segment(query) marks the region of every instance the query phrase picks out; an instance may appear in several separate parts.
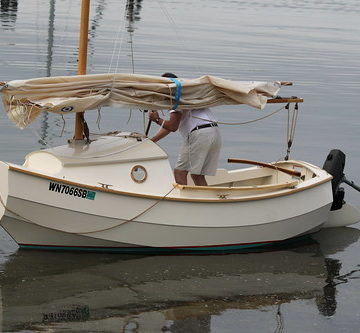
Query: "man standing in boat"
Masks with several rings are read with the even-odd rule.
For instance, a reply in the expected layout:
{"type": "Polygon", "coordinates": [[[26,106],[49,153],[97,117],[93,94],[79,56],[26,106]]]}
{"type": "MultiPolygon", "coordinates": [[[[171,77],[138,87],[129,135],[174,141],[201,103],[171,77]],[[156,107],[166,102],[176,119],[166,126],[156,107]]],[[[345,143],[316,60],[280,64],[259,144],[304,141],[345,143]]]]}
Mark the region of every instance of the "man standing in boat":
{"type": "MultiPolygon", "coordinates": [[[[175,180],[178,184],[187,185],[187,176],[189,172],[196,186],[208,186],[204,175],[215,175],[221,146],[221,137],[215,117],[212,111],[208,108],[187,110],[170,110],[170,116],[169,120],[161,119],[157,111],[150,112],[149,119],[160,125],[160,129],[152,139],[155,143],[170,133],[178,130],[184,139],[183,145],[179,153],[177,162],[174,171],[175,180]]],[[[162,77],[177,78],[176,74],[170,73],[164,73],[162,77]]]]}

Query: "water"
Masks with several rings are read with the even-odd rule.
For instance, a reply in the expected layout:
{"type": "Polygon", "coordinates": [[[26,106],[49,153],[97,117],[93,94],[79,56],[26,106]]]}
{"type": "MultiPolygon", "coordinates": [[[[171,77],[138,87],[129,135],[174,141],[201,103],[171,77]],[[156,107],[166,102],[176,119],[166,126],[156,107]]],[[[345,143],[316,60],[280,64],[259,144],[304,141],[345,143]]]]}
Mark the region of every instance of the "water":
{"type": "MultiPolygon", "coordinates": [[[[359,224],[351,227],[321,231],[308,242],[263,253],[199,256],[175,256],[145,257],[93,254],[48,253],[32,251],[19,251],[14,243],[2,232],[0,246],[0,324],[4,332],[36,332],[50,330],[57,332],[289,332],[355,332],[360,324],[359,295],[359,224]]],[[[134,10],[128,9],[126,19],[126,1],[92,0],[88,73],[117,72],[156,74],[171,70],[184,78],[210,74],[232,79],[293,81],[296,85],[283,89],[282,95],[295,95],[305,98],[300,110],[291,157],[322,165],[329,149],[340,148],[347,154],[346,176],[360,185],[358,169],[360,164],[358,98],[360,85],[358,60],[360,52],[360,9],[356,0],[294,1],[290,0],[238,1],[231,0],[136,1],[134,10]]],[[[0,81],[55,75],[71,75],[76,73],[77,38],[79,5],[77,0],[0,1],[0,81]]],[[[224,144],[219,166],[228,167],[226,161],[228,157],[272,161],[286,155],[286,113],[281,112],[263,121],[241,126],[221,126],[224,144]]],[[[0,113],[0,160],[22,163],[25,155],[30,151],[60,144],[73,135],[72,117],[64,118],[45,114],[28,129],[21,131],[10,124],[4,113],[0,113]]],[[[121,129],[143,131],[143,118],[139,110],[109,109],[101,111],[100,128],[95,124],[99,117],[96,111],[88,113],[87,118],[92,133],[121,129]]],[[[217,117],[224,122],[240,122],[258,118],[279,107],[270,105],[264,112],[236,106],[216,109],[217,117]]],[[[175,133],[162,140],[161,145],[169,152],[170,160],[174,162],[180,139],[175,133]]],[[[358,192],[346,187],[346,200],[360,208],[358,192]]]]}

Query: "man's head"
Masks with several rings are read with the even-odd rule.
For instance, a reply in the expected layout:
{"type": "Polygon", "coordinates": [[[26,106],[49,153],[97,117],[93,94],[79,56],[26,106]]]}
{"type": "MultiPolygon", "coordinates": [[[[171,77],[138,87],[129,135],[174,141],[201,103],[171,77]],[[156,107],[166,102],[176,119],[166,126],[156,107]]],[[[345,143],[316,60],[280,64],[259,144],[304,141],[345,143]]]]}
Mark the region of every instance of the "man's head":
{"type": "Polygon", "coordinates": [[[162,77],[172,78],[176,78],[178,77],[174,74],[170,72],[165,72],[167,73],[162,74],[162,77]]]}

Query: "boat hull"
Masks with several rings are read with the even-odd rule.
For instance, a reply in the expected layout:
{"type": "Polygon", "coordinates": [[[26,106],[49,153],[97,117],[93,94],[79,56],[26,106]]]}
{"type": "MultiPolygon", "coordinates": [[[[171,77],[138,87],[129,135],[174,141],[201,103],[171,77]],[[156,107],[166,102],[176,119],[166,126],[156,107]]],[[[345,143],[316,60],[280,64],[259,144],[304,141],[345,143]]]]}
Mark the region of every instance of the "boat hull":
{"type": "MultiPolygon", "coordinates": [[[[75,211],[70,208],[52,206],[12,197],[8,197],[8,206],[12,212],[17,212],[17,216],[8,211],[1,224],[21,247],[38,247],[60,249],[66,248],[71,249],[110,250],[128,252],[160,249],[165,250],[219,250],[244,248],[268,245],[303,235],[319,229],[328,218],[331,202],[315,209],[308,204],[308,211],[294,213],[297,204],[311,194],[299,192],[285,198],[275,198],[268,200],[222,203],[215,205],[211,203],[197,203],[166,201],[159,202],[153,209],[134,219],[128,217],[133,209],[135,215],[139,210],[129,207],[127,211],[119,209],[117,218],[111,216],[115,212],[109,212],[107,216],[75,211]],[[288,206],[295,209],[283,209],[288,206]]],[[[154,199],[131,198],[132,202],[139,201],[134,207],[142,205],[143,209],[157,203],[154,199]]],[[[117,202],[125,201],[127,205],[129,197],[117,196],[117,202]]],[[[315,198],[321,189],[316,188],[311,191],[315,198]]]]}
{"type": "Polygon", "coordinates": [[[113,236],[109,236],[110,231],[106,232],[96,233],[95,237],[81,234],[65,232],[41,226],[11,217],[5,216],[2,221],[1,225],[22,248],[34,248],[50,250],[70,250],[120,252],[126,253],[141,252],[197,251],[236,250],[275,245],[317,231],[326,218],[329,207],[325,206],[308,214],[281,221],[254,226],[214,228],[185,227],[177,227],[166,225],[133,222],[128,226],[111,231],[113,236]],[[124,241],[116,241],[117,238],[124,241]],[[126,243],[126,239],[131,240],[126,243]]]}
{"type": "Polygon", "coordinates": [[[180,190],[176,188],[160,195],[121,192],[46,176],[6,166],[2,164],[2,178],[7,177],[8,188],[2,188],[2,200],[6,208],[0,224],[21,247],[33,248],[129,252],[195,251],[232,250],[265,246],[290,240],[319,230],[329,217],[332,198],[330,181],[321,181],[305,188],[289,189],[281,189],[276,192],[257,195],[249,194],[242,197],[232,197],[221,190],[208,195],[207,199],[197,190],[180,190]]]}

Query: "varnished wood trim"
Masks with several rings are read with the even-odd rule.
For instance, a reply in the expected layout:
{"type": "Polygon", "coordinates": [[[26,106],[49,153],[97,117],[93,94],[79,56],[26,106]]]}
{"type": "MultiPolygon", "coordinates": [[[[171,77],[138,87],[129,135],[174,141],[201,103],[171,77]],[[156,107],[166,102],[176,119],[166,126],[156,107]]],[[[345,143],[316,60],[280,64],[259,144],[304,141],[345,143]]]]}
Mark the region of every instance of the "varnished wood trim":
{"type": "Polygon", "coordinates": [[[287,169],[285,168],[279,167],[273,164],[256,161],[250,160],[237,159],[233,158],[229,158],[228,161],[228,163],[241,163],[255,165],[273,169],[280,171],[293,176],[299,177],[301,176],[301,172],[296,171],[287,169]]]}
{"type": "Polygon", "coordinates": [[[145,167],[141,165],[137,165],[133,166],[130,172],[131,179],[135,182],[138,183],[142,183],[146,181],[147,177],[147,171],[145,167]],[[144,174],[144,177],[141,179],[137,179],[134,175],[134,173],[136,169],[140,169],[143,170],[144,174]]]}
{"type": "Polygon", "coordinates": [[[216,191],[214,190],[221,191],[242,191],[263,190],[276,189],[289,188],[293,187],[299,184],[299,181],[294,181],[290,182],[275,184],[260,185],[248,186],[229,187],[211,186],[195,186],[185,185],[175,184],[176,187],[182,190],[195,190],[216,191]]]}
{"type": "Polygon", "coordinates": [[[323,180],[313,184],[300,188],[288,189],[290,190],[279,193],[273,194],[263,195],[256,197],[247,198],[225,199],[216,198],[210,199],[183,198],[167,197],[152,195],[141,194],[130,192],[121,191],[88,185],[50,176],[46,176],[42,174],[27,170],[26,170],[9,165],[9,170],[30,175],[36,177],[55,181],[57,182],[89,189],[94,191],[110,193],[119,195],[143,198],[144,199],[153,199],[169,201],[189,202],[198,203],[230,203],[260,200],[274,198],[284,196],[295,193],[304,191],[308,189],[316,187],[320,185],[332,181],[332,176],[329,176],[323,180]]]}
{"type": "Polygon", "coordinates": [[[272,98],[267,100],[267,103],[302,103],[304,100],[301,98],[272,98]]]}

